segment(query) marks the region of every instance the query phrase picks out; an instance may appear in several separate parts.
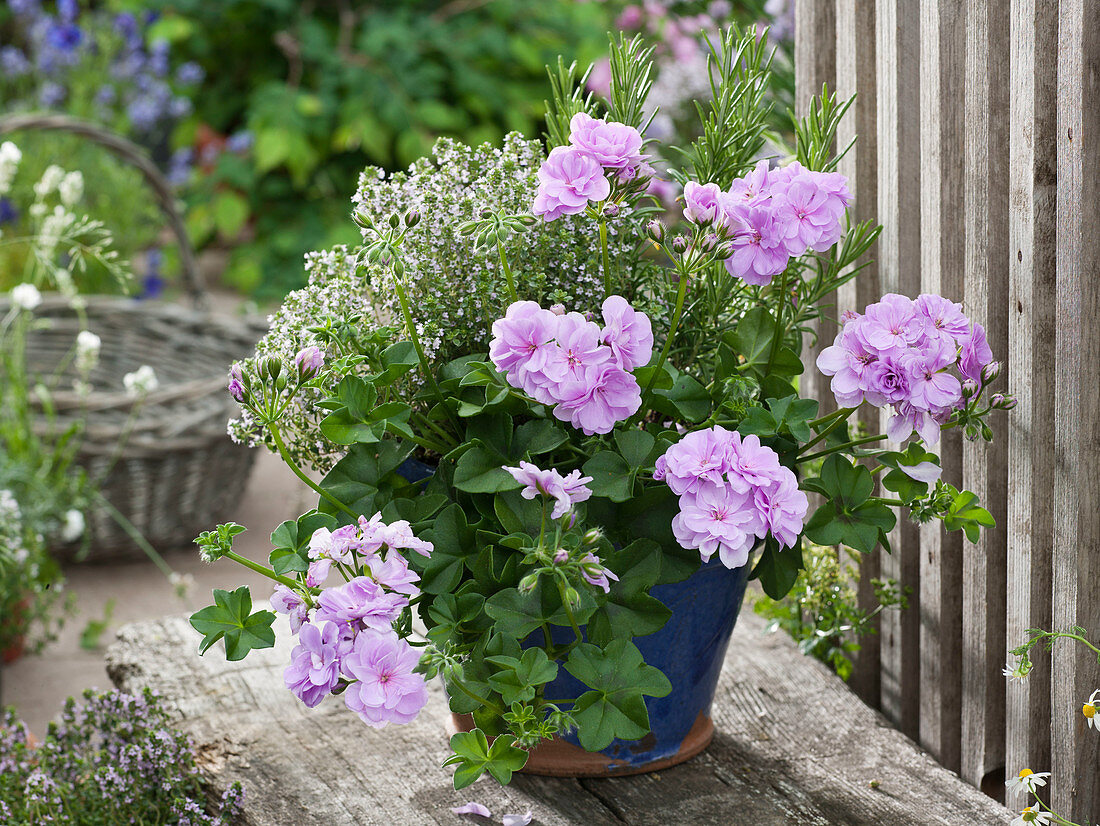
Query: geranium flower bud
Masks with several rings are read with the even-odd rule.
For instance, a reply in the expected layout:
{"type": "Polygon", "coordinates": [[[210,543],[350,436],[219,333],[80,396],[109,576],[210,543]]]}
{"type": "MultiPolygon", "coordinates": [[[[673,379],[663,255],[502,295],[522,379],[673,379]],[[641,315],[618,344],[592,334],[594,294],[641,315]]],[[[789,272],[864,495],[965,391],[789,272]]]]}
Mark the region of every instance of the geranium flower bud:
{"type": "Polygon", "coordinates": [[[560,303],[549,306],[549,311],[557,316],[564,316],[566,312],[564,305],[560,303]]]}
{"type": "Polygon", "coordinates": [[[367,229],[374,229],[374,224],[372,218],[365,211],[357,210],[353,214],[353,219],[356,224],[362,228],[367,229]]]}
{"type": "Polygon", "coordinates": [[[420,211],[414,208],[405,213],[404,219],[405,225],[410,228],[414,227],[421,221],[421,216],[420,211]]]}
{"type": "Polygon", "coordinates": [[[388,220],[390,227],[395,229],[399,226],[400,220],[396,212],[390,215],[388,220]]]}
{"type": "Polygon", "coordinates": [[[592,528],[583,535],[582,539],[582,543],[586,545],[596,545],[600,540],[602,536],[602,531],[597,528],[592,528]]]}
{"type": "Polygon", "coordinates": [[[246,389],[244,385],[242,371],[239,364],[234,364],[229,372],[229,380],[227,388],[231,396],[238,402],[244,402],[246,398],[246,389]]]}
{"type": "Polygon", "coordinates": [[[518,586],[519,593],[527,594],[532,592],[536,586],[538,581],[538,573],[531,573],[522,578],[518,586]]]}
{"type": "Polygon", "coordinates": [[[620,212],[620,209],[618,205],[612,203],[607,205],[604,210],[604,215],[610,218],[614,218],[618,216],[620,212]]]}
{"type": "Polygon", "coordinates": [[[662,243],[665,236],[665,228],[663,223],[658,219],[654,218],[647,223],[646,230],[648,237],[656,243],[662,243]]]}
{"type": "Polygon", "coordinates": [[[307,381],[317,376],[323,367],[325,355],[318,346],[308,346],[297,353],[295,361],[301,381],[307,381]]]}
{"type": "Polygon", "coordinates": [[[258,371],[261,376],[266,378],[275,379],[279,376],[282,366],[281,360],[277,356],[268,355],[261,358],[258,365],[258,371]]]}
{"type": "Polygon", "coordinates": [[[569,555],[568,551],[563,548],[559,548],[554,555],[553,560],[556,565],[561,565],[568,561],[569,555]]]}
{"type": "Polygon", "coordinates": [[[968,379],[963,382],[961,391],[964,398],[971,398],[978,389],[978,383],[970,379],[968,379]]]}
{"type": "Polygon", "coordinates": [[[981,375],[983,382],[990,383],[998,377],[1001,371],[1001,362],[993,361],[983,367],[981,371],[981,375]]]}
{"type": "Polygon", "coordinates": [[[1002,394],[996,394],[990,399],[995,408],[1005,410],[1013,410],[1017,405],[1017,400],[1015,397],[1005,396],[1002,394]]]}
{"type": "Polygon", "coordinates": [[[684,253],[687,250],[689,243],[688,239],[682,235],[678,235],[673,239],[672,246],[674,251],[680,254],[684,253]]]}
{"type": "Polygon", "coordinates": [[[564,595],[565,601],[571,610],[577,610],[580,606],[580,596],[578,591],[572,587],[567,587],[564,591],[564,595]]]}

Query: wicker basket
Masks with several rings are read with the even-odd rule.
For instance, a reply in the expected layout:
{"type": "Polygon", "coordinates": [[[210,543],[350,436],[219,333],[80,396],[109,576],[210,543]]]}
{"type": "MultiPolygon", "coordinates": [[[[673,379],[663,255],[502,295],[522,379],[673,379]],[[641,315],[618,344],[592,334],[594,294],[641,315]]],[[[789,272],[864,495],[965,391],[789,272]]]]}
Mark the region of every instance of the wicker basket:
{"type": "MultiPolygon", "coordinates": [[[[164,303],[100,296],[86,297],[85,327],[64,297],[47,295],[34,313],[50,322],[30,335],[27,351],[29,375],[50,376],[71,351],[77,333],[86,327],[101,338],[100,361],[90,377],[91,393],[82,395],[73,390],[73,375],[62,375],[50,394],[56,418],[42,416],[35,430],[63,429],[75,419],[84,419],[84,437],[76,460],[98,484],[106,500],[123,515],[158,549],[184,545],[234,509],[246,484],[255,453],[232,442],[226,434],[226,423],[237,407],[225,389],[229,363],[250,354],[267,326],[258,319],[224,318],[205,311],[205,294],[195,266],[194,256],[169,187],[155,167],[137,146],[92,124],[57,115],[20,115],[0,118],[0,134],[25,129],[51,129],[77,133],[99,143],[140,169],[152,188],[180,245],[182,272],[196,309],[164,303]],[[139,401],[124,392],[123,376],[144,365],[153,367],[160,386],[139,401]]],[[[85,559],[102,561],[140,558],[145,555],[107,510],[94,508],[85,516],[91,546],[85,559]]],[[[80,546],[58,550],[71,558],[80,546]]]]}

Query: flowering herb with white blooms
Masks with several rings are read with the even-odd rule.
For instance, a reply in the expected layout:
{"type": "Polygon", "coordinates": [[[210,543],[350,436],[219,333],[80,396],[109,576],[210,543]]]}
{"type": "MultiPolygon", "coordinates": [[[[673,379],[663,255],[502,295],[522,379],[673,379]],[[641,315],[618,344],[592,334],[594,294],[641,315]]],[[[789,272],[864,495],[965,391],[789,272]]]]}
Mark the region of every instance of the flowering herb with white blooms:
{"type": "Polygon", "coordinates": [[[864,554],[886,544],[899,510],[974,538],[992,520],[973,495],[940,478],[937,436],[958,427],[970,438],[992,439],[987,414],[1013,402],[990,391],[999,374],[981,330],[957,304],[935,296],[889,296],[849,319],[815,366],[799,357],[812,320],[830,311],[825,298],[857,274],[879,228],[849,221],[850,193],[831,148],[845,106],[824,97],[799,126],[795,158],[760,160],[767,109],[758,93],[769,81],[767,46],[751,33],[730,29],[711,56],[716,83],[699,135],[668,176],[682,189],[682,216],[667,226],[651,216],[654,147],[644,138],[650,52],[638,40],[613,42],[608,101],[584,93],[575,66],[553,70],[547,154],[511,138],[503,150],[442,145],[436,157],[389,181],[366,174],[354,203],[363,246],[310,259],[320,278],[288,302],[256,357],[233,366],[228,388],[243,410],[236,432],[275,450],[318,496],[317,508],[276,528],[269,566],[246,559],[232,549],[241,525],[224,524],[197,539],[205,559],[227,557],[274,579],[271,609],[254,610],[248,588],[215,592],[215,603],[191,617],[205,651],[220,640],[230,660],[273,644],[275,614],[284,614],[294,638],[285,685],[309,707],[335,698],[372,727],[406,723],[428,702],[427,680],[442,677],[453,713],[472,715],[472,730],[451,738],[456,788],[486,773],[505,783],[541,741],[571,732],[588,752],[645,736],[651,727],[645,700],[671,691],[666,675],[645,661],[635,641],[663,628],[672,613],[650,588],[686,580],[704,565],[746,570],[775,599],[789,591],[803,565],[803,544],[844,545],[864,554]],[[831,374],[838,408],[825,412],[799,394],[798,378],[808,368],[831,374]],[[889,408],[894,451],[848,422],[862,404],[889,408]],[[546,693],[559,674],[570,674],[585,690],[546,693]],[[301,467],[311,460],[326,471],[318,482],[301,467]]]}

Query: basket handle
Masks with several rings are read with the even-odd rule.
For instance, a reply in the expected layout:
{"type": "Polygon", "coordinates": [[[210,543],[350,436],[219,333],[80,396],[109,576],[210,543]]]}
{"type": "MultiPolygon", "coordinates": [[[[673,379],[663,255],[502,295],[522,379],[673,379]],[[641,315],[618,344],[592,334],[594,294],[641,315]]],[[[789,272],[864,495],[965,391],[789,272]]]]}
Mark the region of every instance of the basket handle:
{"type": "Polygon", "coordinates": [[[128,139],[90,121],[61,114],[32,112],[28,113],[0,116],[0,135],[25,130],[60,131],[83,136],[102,146],[139,170],[155,196],[158,204],[177,240],[185,287],[197,309],[205,308],[207,301],[206,292],[196,265],[196,257],[170,185],[144,149],[128,139]]]}

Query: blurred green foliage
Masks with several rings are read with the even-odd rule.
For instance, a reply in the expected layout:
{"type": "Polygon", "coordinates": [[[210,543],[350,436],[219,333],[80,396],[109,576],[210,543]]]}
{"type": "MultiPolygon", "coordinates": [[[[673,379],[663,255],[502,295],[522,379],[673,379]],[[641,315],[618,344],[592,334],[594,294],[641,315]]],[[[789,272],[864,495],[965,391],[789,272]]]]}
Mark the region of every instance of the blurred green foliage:
{"type": "Polygon", "coordinates": [[[198,244],[245,229],[256,240],[235,251],[226,277],[238,287],[280,294],[303,281],[302,253],[349,240],[344,216],[359,173],[368,163],[396,170],[425,154],[438,136],[449,135],[471,144],[499,140],[510,129],[537,136],[547,91],[544,66],[562,53],[586,62],[604,53],[611,12],[600,2],[512,0],[391,0],[379,2],[300,2],[293,0],[153,0],[144,4],[163,13],[150,35],[171,40],[174,53],[202,64],[208,75],[189,125],[176,132],[177,146],[204,140],[204,125],[218,137],[248,129],[254,142],[247,158],[224,152],[210,166],[200,184],[190,196],[190,228],[198,244]]]}

